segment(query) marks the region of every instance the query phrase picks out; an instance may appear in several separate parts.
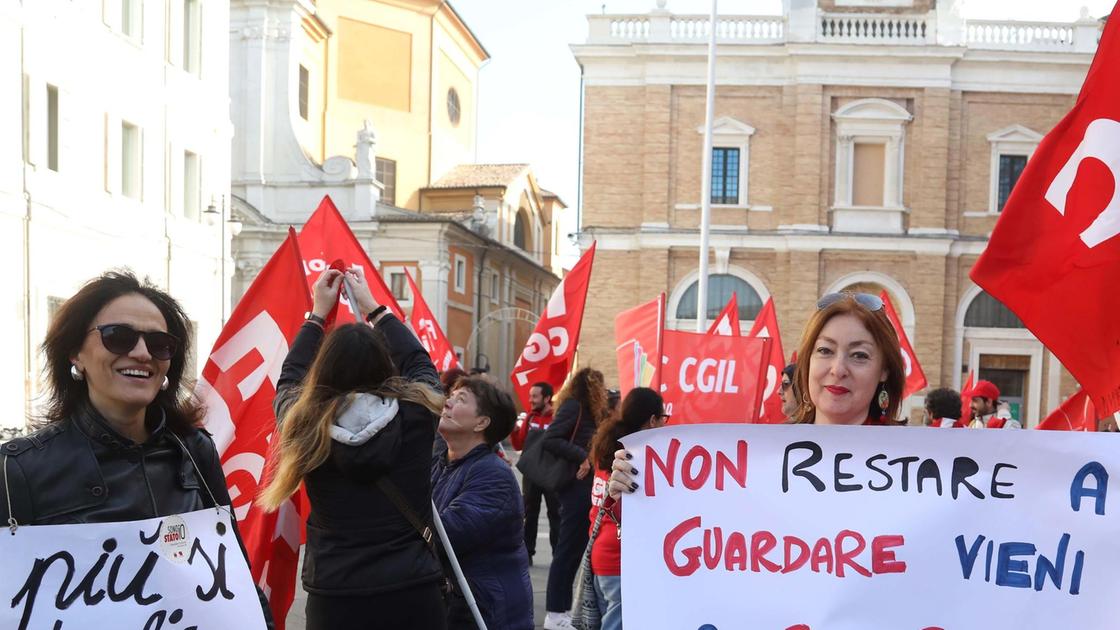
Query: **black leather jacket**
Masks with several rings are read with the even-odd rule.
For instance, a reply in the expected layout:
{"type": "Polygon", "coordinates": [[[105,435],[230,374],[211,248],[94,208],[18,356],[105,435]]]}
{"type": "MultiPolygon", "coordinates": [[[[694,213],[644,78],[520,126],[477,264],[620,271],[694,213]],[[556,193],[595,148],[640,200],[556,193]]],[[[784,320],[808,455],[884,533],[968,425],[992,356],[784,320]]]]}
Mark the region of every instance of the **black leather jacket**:
{"type": "MultiPolygon", "coordinates": [[[[6,459],[6,480],[0,472],[0,519],[7,522],[9,498],[12,515],[20,525],[43,525],[97,523],[147,519],[188,512],[231,502],[216,449],[210,435],[200,428],[178,437],[165,425],[163,410],[154,406],[149,408],[146,421],[151,437],[141,445],[116,432],[88,402],[70,417],[0,446],[0,465],[6,459]]],[[[273,627],[270,610],[264,605],[268,627],[273,627]]]]}

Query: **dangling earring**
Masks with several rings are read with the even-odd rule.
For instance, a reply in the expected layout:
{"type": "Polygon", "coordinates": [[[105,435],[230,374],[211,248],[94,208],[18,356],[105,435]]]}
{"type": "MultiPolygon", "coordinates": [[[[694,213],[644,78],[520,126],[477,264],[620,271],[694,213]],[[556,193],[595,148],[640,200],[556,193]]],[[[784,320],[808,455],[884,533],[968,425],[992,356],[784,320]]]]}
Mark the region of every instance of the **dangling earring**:
{"type": "Polygon", "coordinates": [[[73,381],[80,382],[85,379],[83,372],[74,364],[72,364],[70,370],[70,375],[73,381]]]}
{"type": "Polygon", "coordinates": [[[881,420],[886,420],[888,410],[890,403],[890,395],[886,390],[884,385],[880,385],[880,390],[878,396],[878,404],[881,410],[881,420]]]}
{"type": "Polygon", "coordinates": [[[161,391],[165,391],[168,389],[169,385],[169,377],[165,376],[161,385],[160,388],[161,391]]]}

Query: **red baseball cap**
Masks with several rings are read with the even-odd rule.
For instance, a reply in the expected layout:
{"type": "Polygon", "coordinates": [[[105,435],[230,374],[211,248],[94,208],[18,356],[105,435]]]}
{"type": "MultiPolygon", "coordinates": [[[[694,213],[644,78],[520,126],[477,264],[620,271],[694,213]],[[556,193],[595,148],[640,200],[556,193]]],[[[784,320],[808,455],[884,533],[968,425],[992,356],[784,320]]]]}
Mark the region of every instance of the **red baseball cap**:
{"type": "Polygon", "coordinates": [[[989,400],[998,400],[1000,395],[1000,391],[992,382],[985,380],[980,380],[974,385],[972,389],[962,395],[973,398],[978,397],[985,398],[989,400]]]}

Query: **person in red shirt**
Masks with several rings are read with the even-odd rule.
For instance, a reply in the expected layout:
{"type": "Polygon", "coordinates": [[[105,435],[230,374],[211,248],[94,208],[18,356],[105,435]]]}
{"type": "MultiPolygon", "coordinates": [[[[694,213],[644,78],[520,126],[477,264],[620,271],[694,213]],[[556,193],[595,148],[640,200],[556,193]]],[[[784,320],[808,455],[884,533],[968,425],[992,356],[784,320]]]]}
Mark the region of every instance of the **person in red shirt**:
{"type": "MultiPolygon", "coordinates": [[[[549,525],[549,541],[553,551],[557,543],[559,528],[559,499],[552,493],[546,492],[523,476],[522,484],[525,518],[524,532],[526,549],[530,559],[530,565],[535,554],[540,507],[543,498],[545,503],[549,525]]],[[[530,389],[530,410],[528,414],[523,413],[510,437],[512,446],[519,451],[523,449],[530,432],[540,431],[539,439],[552,421],[553,413],[552,402],[553,388],[548,382],[537,382],[530,389]]]]}
{"type": "Polygon", "coordinates": [[[602,630],[622,630],[620,561],[621,557],[620,531],[621,523],[621,503],[609,498],[607,491],[615,452],[622,447],[619,439],[638,431],[662,426],[669,417],[664,411],[663,399],[651,388],[637,387],[629,392],[621,405],[621,412],[612,415],[600,425],[592,441],[591,458],[596,468],[592,494],[591,522],[594,523],[600,510],[607,510],[592,547],[592,572],[601,615],[602,630]]]}

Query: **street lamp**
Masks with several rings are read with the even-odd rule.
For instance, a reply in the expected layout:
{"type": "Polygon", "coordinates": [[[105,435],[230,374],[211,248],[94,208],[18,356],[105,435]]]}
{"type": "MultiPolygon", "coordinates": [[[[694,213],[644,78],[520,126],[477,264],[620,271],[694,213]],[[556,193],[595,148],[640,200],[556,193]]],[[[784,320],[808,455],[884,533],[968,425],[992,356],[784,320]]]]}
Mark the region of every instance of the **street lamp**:
{"type": "Polygon", "coordinates": [[[226,286],[227,280],[225,267],[226,259],[226,227],[228,222],[231,236],[235,236],[241,232],[241,223],[226,218],[226,195],[222,193],[220,207],[215,204],[215,199],[212,194],[210,204],[203,212],[209,225],[212,225],[216,222],[220,224],[221,242],[220,280],[221,286],[221,308],[222,312],[221,321],[223,328],[227,320],[227,295],[226,286]]]}

